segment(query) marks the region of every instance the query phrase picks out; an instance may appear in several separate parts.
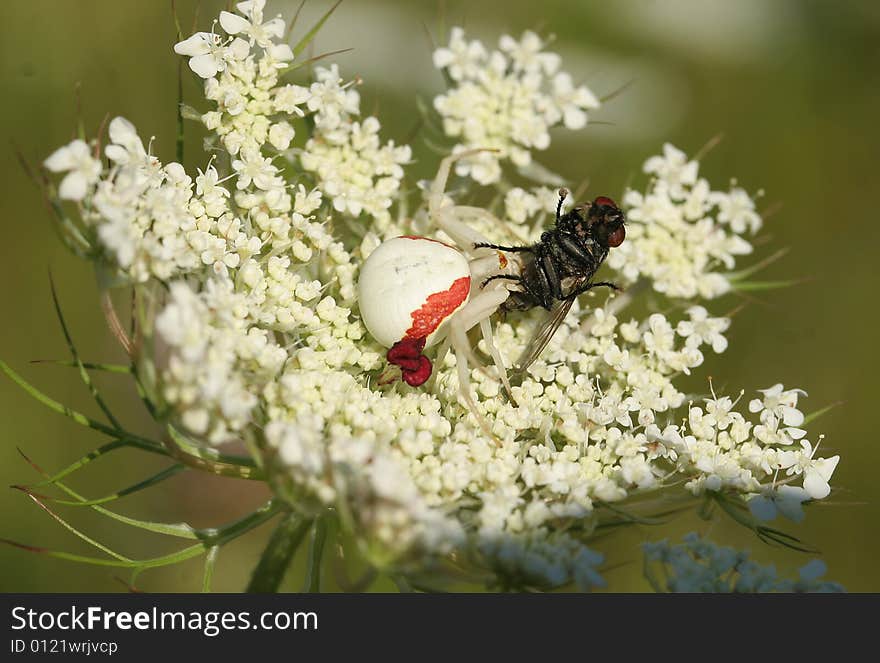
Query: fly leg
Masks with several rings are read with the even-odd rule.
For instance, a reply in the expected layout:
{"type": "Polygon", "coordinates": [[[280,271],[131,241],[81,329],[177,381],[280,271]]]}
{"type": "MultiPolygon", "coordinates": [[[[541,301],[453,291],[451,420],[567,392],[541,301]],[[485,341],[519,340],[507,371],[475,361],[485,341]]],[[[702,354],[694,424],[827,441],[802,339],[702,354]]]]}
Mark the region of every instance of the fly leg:
{"type": "Polygon", "coordinates": [[[588,283],[576,289],[567,296],[570,297],[575,297],[594,288],[603,287],[607,287],[617,292],[621,292],[624,290],[612,282],[604,282],[588,283]]]}

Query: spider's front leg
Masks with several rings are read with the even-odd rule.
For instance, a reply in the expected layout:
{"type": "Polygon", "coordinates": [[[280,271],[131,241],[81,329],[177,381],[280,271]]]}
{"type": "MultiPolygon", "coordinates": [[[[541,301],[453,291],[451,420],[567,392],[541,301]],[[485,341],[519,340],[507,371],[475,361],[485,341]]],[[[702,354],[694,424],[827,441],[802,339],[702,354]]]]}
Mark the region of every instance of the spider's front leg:
{"type": "Polygon", "coordinates": [[[464,252],[469,255],[477,249],[476,245],[489,243],[488,239],[461,220],[466,217],[481,218],[493,224],[501,224],[499,220],[486,210],[473,206],[444,205],[444,194],[452,166],[457,161],[483,152],[497,151],[489,148],[481,148],[465,151],[445,157],[441,162],[429,192],[428,203],[428,214],[430,219],[438,229],[443,230],[455,243],[464,252]]]}
{"type": "Polygon", "coordinates": [[[459,382],[459,389],[461,397],[480,422],[486,432],[488,426],[476,408],[470,382],[470,365],[480,366],[466,333],[475,325],[480,324],[485,342],[496,366],[500,380],[514,403],[512,394],[506,371],[500,354],[492,338],[489,319],[510,294],[505,288],[494,288],[483,290],[469,301],[450,321],[449,336],[450,345],[455,355],[459,382]]]}

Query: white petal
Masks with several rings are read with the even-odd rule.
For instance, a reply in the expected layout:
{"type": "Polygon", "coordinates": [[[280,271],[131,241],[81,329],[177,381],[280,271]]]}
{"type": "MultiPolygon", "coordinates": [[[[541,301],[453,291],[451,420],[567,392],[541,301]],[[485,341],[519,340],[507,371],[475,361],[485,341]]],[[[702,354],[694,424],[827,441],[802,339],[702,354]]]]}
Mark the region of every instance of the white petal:
{"type": "Polygon", "coordinates": [[[583,128],[587,123],[587,114],[578,108],[571,106],[569,106],[564,109],[564,126],[569,129],[576,130],[583,128]]]}
{"type": "Polygon", "coordinates": [[[285,23],[283,19],[279,17],[277,17],[268,21],[262,25],[263,30],[269,34],[274,36],[279,39],[283,37],[285,28],[285,23]]]}
{"type": "Polygon", "coordinates": [[[286,62],[294,60],[294,54],[290,46],[286,44],[273,44],[268,50],[273,58],[281,62],[286,62]]]}
{"type": "Polygon", "coordinates": [[[217,58],[211,55],[199,55],[190,59],[189,64],[191,70],[203,79],[208,79],[214,77],[221,68],[217,58]]]}
{"type": "Polygon", "coordinates": [[[80,171],[72,171],[62,181],[59,188],[59,197],[66,200],[81,200],[86,196],[88,184],[86,177],[80,171]]]}
{"type": "Polygon", "coordinates": [[[75,143],[84,141],[74,141],[71,143],[57,149],[44,161],[44,166],[52,172],[59,172],[69,170],[75,167],[76,162],[74,157],[73,146],[75,143]]]}
{"type": "Polygon", "coordinates": [[[813,469],[823,477],[826,481],[830,480],[839,462],[840,456],[836,455],[832,457],[820,459],[814,462],[813,469]]]}
{"type": "Polygon", "coordinates": [[[763,402],[759,399],[754,399],[749,402],[749,411],[753,413],[760,412],[763,408],[763,402]]]}
{"type": "Polygon", "coordinates": [[[251,47],[248,41],[238,37],[236,37],[228,47],[228,52],[237,60],[243,60],[250,54],[251,47]]]}
{"type": "Polygon", "coordinates": [[[105,156],[112,161],[123,164],[129,162],[130,158],[129,152],[119,145],[110,144],[105,147],[105,156]]]}
{"type": "Polygon", "coordinates": [[[220,23],[222,27],[228,34],[233,35],[241,32],[245,32],[251,28],[251,23],[244,18],[226,11],[221,11],[219,18],[220,23]]]}
{"type": "Polygon", "coordinates": [[[440,69],[445,68],[454,61],[455,57],[452,51],[446,48],[440,48],[433,52],[433,63],[435,68],[440,69]]]}
{"type": "Polygon", "coordinates": [[[782,406],[783,421],[786,426],[799,426],[803,423],[805,418],[802,412],[793,407],[787,406],[782,406]]]}
{"type": "Polygon", "coordinates": [[[762,522],[772,521],[776,518],[777,510],[775,502],[771,499],[759,495],[751,499],[748,503],[750,511],[755,518],[762,522]]]}
{"type": "Polygon", "coordinates": [[[262,13],[265,6],[265,0],[246,0],[236,4],[236,7],[239,12],[244,15],[251,15],[256,12],[262,13]]]}
{"type": "MultiPolygon", "coordinates": [[[[502,50],[506,51],[510,51],[515,50],[518,46],[518,44],[514,38],[509,35],[504,34],[500,37],[499,41],[499,45],[502,50]]],[[[452,34],[455,36],[455,33],[452,34]]]]}
{"type": "Polygon", "coordinates": [[[779,465],[780,469],[785,469],[791,467],[797,463],[798,457],[795,452],[786,450],[779,452],[777,458],[779,465]]]}
{"type": "Polygon", "coordinates": [[[692,322],[683,320],[679,322],[676,328],[677,333],[682,337],[686,337],[691,336],[696,331],[692,322]]]}
{"type": "Polygon", "coordinates": [[[809,496],[801,487],[787,486],[779,487],[776,505],[780,513],[789,520],[795,523],[801,522],[805,516],[801,503],[807,500],[809,496]]]}
{"type": "Polygon", "coordinates": [[[576,104],[584,108],[598,108],[600,105],[600,101],[590,89],[584,86],[577,89],[574,100],[576,104]]]}
{"type": "Polygon", "coordinates": [[[819,472],[808,470],[805,473],[805,477],[803,485],[804,490],[814,499],[823,499],[829,495],[831,491],[829,484],[819,472]]]}
{"type": "Polygon", "coordinates": [[[174,45],[173,49],[175,53],[187,56],[193,56],[206,54],[210,52],[210,44],[209,39],[213,39],[213,36],[208,33],[199,32],[194,34],[188,38],[174,45]]]}
{"type": "Polygon", "coordinates": [[[109,123],[109,134],[111,142],[120,145],[127,145],[133,139],[139,140],[136,129],[132,123],[123,117],[117,116],[109,123]]]}
{"type": "Polygon", "coordinates": [[[726,350],[728,346],[728,342],[726,338],[718,334],[714,339],[712,343],[712,347],[715,353],[721,353],[726,350]]]}
{"type": "Polygon", "coordinates": [[[687,309],[687,312],[690,318],[694,321],[703,321],[707,319],[708,315],[708,311],[704,307],[697,305],[698,306],[693,306],[687,309]]]}

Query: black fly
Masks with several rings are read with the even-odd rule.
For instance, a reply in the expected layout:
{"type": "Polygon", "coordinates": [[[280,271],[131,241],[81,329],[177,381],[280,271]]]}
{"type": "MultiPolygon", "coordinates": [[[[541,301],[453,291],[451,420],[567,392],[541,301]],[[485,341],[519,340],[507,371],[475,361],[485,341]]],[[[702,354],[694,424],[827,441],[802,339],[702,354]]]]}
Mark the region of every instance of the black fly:
{"type": "Polygon", "coordinates": [[[528,310],[539,305],[551,313],[538,330],[518,361],[514,373],[520,377],[542,352],[566,316],[577,296],[593,288],[604,287],[620,290],[615,284],[608,282],[594,282],[593,277],[606,258],[610,249],[619,246],[625,239],[624,214],[614,201],[606,197],[598,197],[591,203],[577,205],[565,214],[561,214],[561,207],[569,191],[560,188],[554,228],[543,233],[539,242],[530,246],[504,246],[484,243],[476,244],[476,248],[486,248],[522,254],[520,275],[499,274],[491,277],[482,284],[498,279],[516,281],[520,290],[513,290],[501,310],[528,310]]]}

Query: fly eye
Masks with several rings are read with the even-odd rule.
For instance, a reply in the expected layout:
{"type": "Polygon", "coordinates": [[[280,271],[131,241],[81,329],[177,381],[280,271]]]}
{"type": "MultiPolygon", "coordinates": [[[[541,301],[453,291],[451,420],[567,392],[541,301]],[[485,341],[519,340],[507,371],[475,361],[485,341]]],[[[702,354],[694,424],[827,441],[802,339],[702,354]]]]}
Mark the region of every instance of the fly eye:
{"type": "Polygon", "coordinates": [[[594,201],[594,205],[600,206],[617,207],[616,203],[611,199],[604,196],[599,196],[594,201]]]}
{"type": "Polygon", "coordinates": [[[607,242],[608,246],[613,248],[620,246],[623,242],[625,238],[625,228],[622,224],[618,228],[608,235],[607,242]]]}

